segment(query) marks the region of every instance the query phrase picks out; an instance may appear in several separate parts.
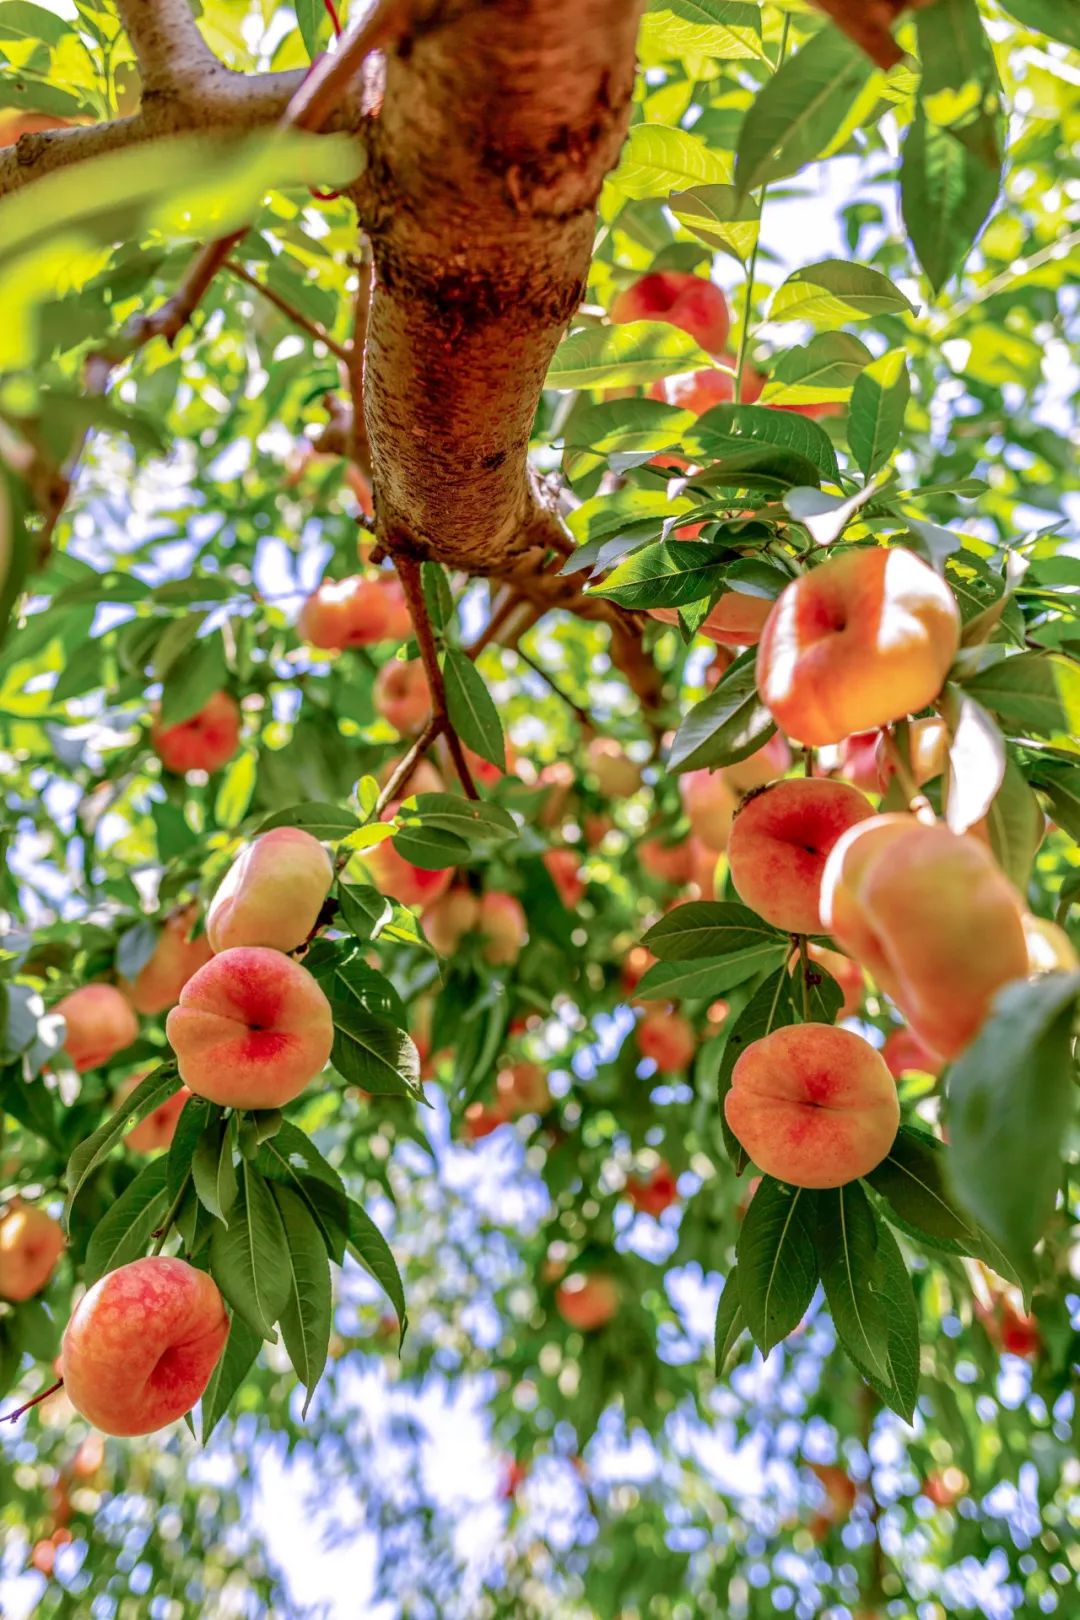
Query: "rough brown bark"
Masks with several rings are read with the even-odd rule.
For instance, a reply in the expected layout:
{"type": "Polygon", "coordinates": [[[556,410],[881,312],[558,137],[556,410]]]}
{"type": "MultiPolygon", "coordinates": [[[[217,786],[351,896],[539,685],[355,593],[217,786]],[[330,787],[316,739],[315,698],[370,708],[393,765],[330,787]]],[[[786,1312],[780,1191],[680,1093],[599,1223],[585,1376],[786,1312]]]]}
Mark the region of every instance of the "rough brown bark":
{"type": "Polygon", "coordinates": [[[372,245],[375,276],[368,330],[365,401],[377,496],[376,528],[384,544],[475,572],[504,571],[533,546],[538,505],[525,462],[531,427],[549,360],[582,294],[593,244],[596,201],[604,176],[616,163],[628,122],[640,4],[632,0],[443,0],[387,57],[384,103],[369,135],[369,166],[358,201],[372,245]]]}

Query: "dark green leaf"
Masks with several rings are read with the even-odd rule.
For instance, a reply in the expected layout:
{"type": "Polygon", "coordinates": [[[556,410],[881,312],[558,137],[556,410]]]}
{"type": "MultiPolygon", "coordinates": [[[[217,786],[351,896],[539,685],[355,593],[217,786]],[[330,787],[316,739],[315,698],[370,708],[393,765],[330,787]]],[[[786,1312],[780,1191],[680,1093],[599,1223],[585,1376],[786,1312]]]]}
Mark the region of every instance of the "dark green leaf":
{"type": "Polygon", "coordinates": [[[203,708],[207,701],[225,685],[227,674],[223,639],[220,631],[215,631],[196,642],[172,664],[164,680],[160,708],[160,721],[163,726],[172,726],[189,718],[203,708]]]}
{"type": "Polygon", "coordinates": [[[667,767],[675,772],[717,767],[738,762],[755,752],[769,740],[776,728],[771,715],[758,696],[756,681],[756,649],[750,647],[726,670],[713,691],[686,714],[671,745],[667,767]]]}
{"type": "Polygon", "coordinates": [[[129,1126],[144,1118],[180,1089],[181,1083],[174,1063],[169,1062],[152,1070],[92,1135],[84,1140],[72,1153],[67,1168],[68,1195],[65,1207],[65,1221],[69,1221],[72,1206],[92,1172],[118,1143],[129,1126]]]}
{"type": "Polygon", "coordinates": [[[722,583],[725,562],[730,559],[730,547],[698,540],[685,541],[671,539],[644,548],[618,564],[601,584],[590,587],[591,594],[604,596],[630,609],[679,606],[706,597],[722,583]]]}
{"type": "Polygon", "coordinates": [[[155,1230],[163,1220],[170,1204],[166,1183],[166,1157],[161,1155],[148,1164],[131,1182],[96,1225],[87,1248],[83,1281],[89,1286],[107,1273],[143,1255],[155,1230]]]}
{"type": "Polygon", "coordinates": [[[818,1279],[812,1227],[814,1195],[763,1176],[744,1216],[737,1247],[737,1270],[740,1304],[753,1339],[764,1354],[796,1328],[810,1305],[818,1279]]]}
{"type": "Polygon", "coordinates": [[[196,1193],[205,1208],[218,1220],[224,1224],[240,1190],[234,1160],[233,1128],[227,1120],[214,1120],[202,1133],[193,1154],[191,1168],[196,1193]]]}
{"type": "Polygon", "coordinates": [[[1024,25],[1070,46],[1075,50],[1080,50],[1080,13],[1075,6],[1058,0],[1000,0],[1003,10],[1024,25]]]}
{"type": "Polygon", "coordinates": [[[691,902],[672,909],[643,936],[643,942],[662,962],[699,961],[704,958],[719,958],[764,944],[773,947],[782,944],[789,947],[789,941],[751,910],[741,904],[725,902],[691,902]]]}
{"type": "Polygon", "coordinates": [[[240,1161],[240,1193],[231,1211],[227,1228],[216,1223],[210,1245],[210,1270],[228,1303],[265,1339],[276,1341],[275,1325],[288,1299],[289,1279],[282,1261],[285,1238],[278,1207],[265,1180],[246,1159],[240,1161]]]}
{"type": "Polygon", "coordinates": [[[1075,736],[1080,730],[1080,664],[1060,654],[1029,652],[1001,659],[963,682],[965,690],[1005,723],[1024,734],[1031,733],[1048,736],[1063,733],[1075,736]]]}
{"type": "Polygon", "coordinates": [[[839,476],[835,449],[826,432],[816,421],[792,412],[780,412],[764,406],[743,404],[719,404],[707,410],[683,436],[683,443],[688,452],[705,460],[723,460],[741,440],[771,446],[790,453],[825,478],[835,482],[839,476]]]}
{"type": "Polygon", "coordinates": [[[255,1162],[256,1168],[270,1180],[287,1186],[306,1202],[321,1230],[328,1254],[339,1265],[343,1260],[348,1228],[348,1200],[342,1180],[303,1131],[285,1121],[273,1139],[260,1147],[255,1162]]]}
{"type": "Polygon", "coordinates": [[[384,1290],[398,1317],[401,1338],[403,1341],[407,1325],[404,1292],[397,1264],[384,1237],[362,1207],[354,1200],[350,1200],[348,1206],[348,1246],[351,1253],[370,1273],[384,1290]]]}
{"type": "Polygon", "coordinates": [[[506,770],[506,753],[501,721],[487,684],[473,662],[462,651],[451,649],[443,657],[443,672],[450,723],[463,743],[485,760],[502,770],[506,770]]]}
{"type": "Polygon", "coordinates": [[[373,1017],[354,1001],[334,1006],[334,1040],[331,1061],[344,1080],[374,1094],[408,1096],[422,1102],[423,1096],[419,1083],[419,1057],[415,1046],[409,1036],[393,1025],[373,1017]]]}
{"type": "Polygon", "coordinates": [[[308,803],[291,806],[264,819],[255,830],[258,835],[275,827],[292,827],[301,829],[326,842],[335,842],[356,831],[361,824],[359,818],[353,813],[334,804],[308,803]]]}
{"type": "Polygon", "coordinates": [[[224,1351],[211,1376],[201,1401],[201,1439],[204,1447],[256,1359],[262,1343],[262,1335],[254,1330],[239,1313],[234,1313],[224,1351]]]}
{"type": "Polygon", "coordinates": [[[1000,1248],[966,1213],[960,1210],[946,1185],[947,1151],[943,1143],[922,1131],[905,1125],[899,1132],[887,1158],[865,1178],[876,1193],[886,1200],[904,1230],[946,1251],[983,1259],[1008,1280],[1015,1280],[1015,1272],[1000,1248]]]}
{"type": "Polygon", "coordinates": [[[736,161],[736,184],[742,194],[778,177],[796,173],[802,166],[821,154],[841,131],[859,97],[876,73],[873,65],[856,44],[836,28],[828,28],[813,37],[771,77],[753,99],[739,134],[736,161]]]}
{"type": "Polygon", "coordinates": [[[718,1303],[714,1332],[714,1368],[717,1378],[722,1377],[733,1348],[746,1326],[745,1316],[742,1307],[738,1275],[738,1266],[733,1266],[726,1279],[718,1303]]]}
{"type": "Polygon", "coordinates": [[[839,1338],[857,1366],[883,1380],[888,1379],[886,1318],[884,1302],[874,1288],[880,1223],[858,1181],[819,1193],[815,1238],[822,1280],[828,1304],[839,1338]]]}
{"type": "Polygon", "coordinates": [[[957,267],[966,260],[996,199],[1000,181],[999,174],[974,155],[951,131],[931,123],[920,107],[904,142],[901,167],[901,199],[904,221],[916,255],[935,293],[939,292],[957,267]]]}
{"type": "Polygon", "coordinates": [[[847,428],[849,445],[863,476],[869,479],[886,464],[899,444],[910,393],[910,379],[905,352],[895,348],[871,362],[856,379],[850,399],[847,428]]]}
{"type": "Polygon", "coordinates": [[[332,1323],[332,1303],[330,1269],[323,1238],[306,1202],[284,1184],[273,1188],[284,1228],[287,1243],[280,1262],[288,1277],[288,1298],[280,1317],[282,1337],[297,1377],[308,1393],[301,1416],[305,1418],[311,1397],[325,1366],[332,1323]]]}

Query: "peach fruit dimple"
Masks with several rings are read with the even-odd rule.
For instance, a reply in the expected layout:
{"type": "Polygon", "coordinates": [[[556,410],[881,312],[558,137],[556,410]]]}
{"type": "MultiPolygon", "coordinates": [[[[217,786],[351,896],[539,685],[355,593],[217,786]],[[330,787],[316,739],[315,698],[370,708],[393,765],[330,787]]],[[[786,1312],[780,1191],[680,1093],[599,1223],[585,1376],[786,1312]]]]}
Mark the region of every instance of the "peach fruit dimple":
{"type": "Polygon", "coordinates": [[[310,834],[297,828],[279,827],[261,834],[235,859],[218,888],[207,914],[207,935],[214,953],[239,946],[267,946],[286,953],[301,946],[310,936],[334,878],[333,864],[322,844],[310,834]]]}
{"type": "Polygon", "coordinates": [[[1028,975],[1028,955],[1019,896],[978,839],[955,834],[942,824],[924,825],[909,815],[879,815],[851,829],[837,843],[827,861],[822,884],[822,919],[839,944],[862,964],[903,1013],[916,1034],[939,1055],[951,1060],[970,1042],[987,1017],[994,995],[1005,983],[1028,975]]]}
{"type": "Polygon", "coordinates": [[[205,934],[192,939],[191,931],[196,919],[196,907],[188,906],[169,915],[159,936],[153,953],[130,984],[124,986],[128,999],[137,1012],[145,1016],[155,1016],[175,1005],[184,984],[212,955],[211,946],[205,934]]]}
{"type": "Polygon", "coordinates": [[[888,1155],[900,1124],[896,1085],[879,1053],[860,1036],[834,1026],[808,1023],[783,1027],[748,1046],[736,1062],[724,1106],[727,1123],[755,1165],[765,1173],[790,1184],[807,1188],[837,1187],[867,1174],[888,1155]]]}
{"type": "Polygon", "coordinates": [[[687,332],[708,352],[722,351],[728,335],[730,320],[726,299],[721,289],[709,281],[692,273],[676,271],[657,271],[644,276],[616,296],[611,309],[611,320],[615,325],[642,320],[662,321],[676,326],[687,332]]]}
{"type": "Polygon", "coordinates": [[[44,1211],[16,1202],[0,1219],[0,1298],[17,1303],[35,1296],[46,1286],[65,1246],[63,1231],[58,1223],[44,1211]]]}
{"type": "Polygon", "coordinates": [[[83,986],[63,997],[52,1010],[64,1017],[66,1025],[64,1049],[75,1069],[81,1073],[105,1063],[117,1053],[135,1041],[138,1035],[138,1023],[135,1013],[122,993],[112,985],[95,983],[83,986]]]}
{"type": "Polygon", "coordinates": [[[181,722],[164,728],[158,719],[151,727],[151,743],[165,769],[177,775],[196,769],[212,773],[222,768],[235,755],[240,739],[241,719],[239,707],[229,694],[219,691],[213,695],[201,709],[181,722]]]}
{"type": "Polygon", "coordinates": [[[64,1332],[60,1366],[66,1392],[76,1410],[98,1429],[116,1436],[144,1435],[164,1427],[188,1412],[202,1395],[225,1346],[230,1324],[218,1288],[209,1276],[178,1258],[148,1257],[125,1265],[99,1279],[79,1302],[64,1332]]]}
{"type": "Polygon", "coordinates": [[[735,816],[728,850],[732,882],[741,900],[765,920],[785,932],[806,934],[821,932],[820,889],[826,858],[840,836],[856,823],[871,818],[875,812],[869,801],[856,789],[842,782],[816,778],[794,778],[774,783],[746,801],[735,816]]]}
{"type": "Polygon", "coordinates": [[[166,1033],[176,1055],[181,1076],[192,1092],[220,1105],[256,1109],[278,1108],[294,1098],[326,1065],[333,1041],[332,1012],[323,992],[309,971],[278,951],[260,947],[237,947],[218,954],[184,986],[179,1005],[167,1016],[166,1033]]]}
{"type": "Polygon", "coordinates": [[[852,733],[883,726],[926,707],[938,696],[959,643],[960,617],[950,589],[932,568],[904,548],[871,547],[834,556],[787,585],[774,605],[758,644],[757,681],[761,698],[785,733],[812,747],[839,742],[852,733]]]}

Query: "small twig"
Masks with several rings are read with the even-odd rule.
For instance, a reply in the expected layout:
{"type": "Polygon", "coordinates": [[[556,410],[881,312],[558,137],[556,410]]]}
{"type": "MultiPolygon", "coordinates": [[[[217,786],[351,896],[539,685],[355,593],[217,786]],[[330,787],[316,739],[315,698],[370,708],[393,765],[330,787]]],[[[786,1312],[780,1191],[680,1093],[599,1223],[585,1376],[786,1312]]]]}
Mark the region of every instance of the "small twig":
{"type": "Polygon", "coordinates": [[[815,753],[813,748],[809,745],[804,748],[803,756],[804,774],[808,779],[814,775],[815,759],[815,753]]]}
{"type": "Polygon", "coordinates": [[[222,266],[225,270],[260,293],[264,299],[275,307],[295,325],[321,344],[346,364],[350,361],[350,350],[338,341],[319,323],[306,316],[272,288],[261,282],[236,260],[227,257],[222,266]]]}
{"type": "Polygon", "coordinates": [[[0,1416],[0,1422],[14,1422],[32,1408],[38,1405],[63,1388],[65,1381],[61,1378],[53,1384],[53,1385],[11,1412],[0,1416]]]}
{"type": "Polygon", "coordinates": [[[798,934],[799,965],[803,1022],[811,1022],[810,989],[810,967],[807,935],[798,934]]]}
{"type": "Polygon", "coordinates": [[[515,649],[516,656],[544,682],[554,694],[573,712],[584,729],[588,732],[595,731],[595,723],[585,709],[561,689],[554,679],[528,654],[519,645],[515,649]]]}
{"type": "Polygon", "coordinates": [[[381,791],[373,809],[365,821],[378,820],[389,804],[399,797],[416,768],[438,738],[447,728],[447,716],[433,715],[424,729],[397,765],[381,791]]]}
{"type": "Polygon", "coordinates": [[[156,1242],[151,1252],[152,1256],[159,1255],[167,1241],[174,1223],[186,1196],[191,1176],[190,1171],[184,1178],[176,1196],[166,1215],[163,1225],[159,1232],[156,1242]]]}
{"type": "Polygon", "coordinates": [[[882,730],[883,749],[893,767],[911,812],[922,824],[935,825],[937,817],[929,800],[920,790],[890,730],[882,730]]]}
{"type": "Polygon", "coordinates": [[[442,672],[439,663],[437,646],[422,588],[420,564],[416,559],[403,553],[394,553],[393,560],[403,586],[432,700],[432,720],[439,720],[455,768],[466,796],[475,800],[479,798],[460,740],[450,721],[442,672]]]}

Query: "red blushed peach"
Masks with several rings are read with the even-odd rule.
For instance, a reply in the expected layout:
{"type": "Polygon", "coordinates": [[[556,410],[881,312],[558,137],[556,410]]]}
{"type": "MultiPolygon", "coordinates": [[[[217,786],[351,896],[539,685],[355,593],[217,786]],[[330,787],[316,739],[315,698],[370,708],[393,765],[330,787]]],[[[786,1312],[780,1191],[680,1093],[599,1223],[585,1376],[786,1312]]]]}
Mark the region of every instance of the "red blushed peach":
{"type": "Polygon", "coordinates": [[[728,847],[731,880],[741,900],[766,921],[785,932],[806,934],[821,932],[820,887],[826,859],[841,835],[857,823],[874,817],[874,807],[858,790],[844,783],[821,778],[796,778],[777,782],[746,800],[735,816],[728,847]]]}
{"type": "Polygon", "coordinates": [[[653,1170],[644,1176],[628,1178],[626,1185],[627,1197],[636,1210],[656,1218],[678,1201],[677,1179],[665,1161],[660,1161],[653,1170]]]}
{"type": "Polygon", "coordinates": [[[877,984],[896,1004],[918,1036],[944,1058],[954,1058],[973,1038],[988,1015],[993,997],[1006,982],[1027,976],[1028,956],[1019,896],[980,841],[953,833],[941,824],[926,826],[907,815],[881,815],[861,823],[839,839],[827,861],[822,884],[822,916],[825,928],[867,969],[877,984]]]}
{"type": "MultiPolygon", "coordinates": [[[[185,1086],[181,1088],[126,1132],[125,1142],[134,1152],[147,1153],[166,1148],[171,1144],[180,1115],[191,1094],[185,1086]]],[[[131,1076],[117,1089],[116,1104],[121,1103],[135,1090],[149,1070],[131,1076]]]]}
{"type": "Polygon", "coordinates": [[[574,1273],[561,1283],[556,1292],[555,1299],[556,1309],[568,1326],[582,1332],[594,1332],[609,1323],[617,1313],[620,1301],[620,1292],[616,1280],[606,1272],[574,1273]]]}
{"type": "Polygon", "coordinates": [[[695,867],[694,848],[689,840],[673,843],[666,843],[657,838],[643,841],[638,849],[638,856],[641,867],[650,877],[675,887],[681,887],[693,880],[695,867]]]}
{"type": "Polygon", "coordinates": [[[807,1023],[783,1027],[748,1046],[737,1060],[724,1107],[728,1126],[759,1170],[789,1184],[807,1188],[838,1187],[867,1174],[888,1155],[899,1127],[899,1109],[895,1084],[879,1053],[862,1037],[831,1025],[807,1023]]]}
{"type": "Polygon", "coordinates": [[[500,1071],[496,1084],[496,1107],[506,1118],[513,1119],[525,1114],[544,1114],[552,1107],[552,1099],[544,1070],[538,1063],[519,1061],[500,1071]]]}
{"type": "Polygon", "coordinates": [[[369,646],[389,638],[390,603],[377,577],[351,576],[341,581],[325,581],[304,602],[297,625],[298,635],[310,645],[319,649],[339,651],[352,647],[369,646]]]}
{"type": "MultiPolygon", "coordinates": [[[[912,777],[917,786],[921,786],[944,773],[947,761],[949,736],[945,722],[940,717],[931,716],[913,720],[908,729],[908,759],[912,777]]],[[[880,734],[876,746],[877,787],[884,792],[896,773],[896,768],[886,748],[886,736],[880,734]]]]}
{"type": "Polygon", "coordinates": [[[452,956],[463,938],[477,929],[480,912],[479,898],[466,888],[455,887],[440,896],[425,908],[422,914],[422,923],[425,936],[432,947],[440,956],[452,956]]]}
{"type": "Polygon", "coordinates": [[[374,682],[373,697],[375,709],[387,722],[404,735],[419,731],[431,714],[431,696],[423,666],[419,659],[403,662],[394,658],[381,666],[374,682]]]}
{"type": "Polygon", "coordinates": [[[642,1056],[653,1061],[659,1074],[664,1075],[676,1074],[686,1069],[696,1053],[697,1041],[693,1026],[684,1016],[672,1010],[657,1008],[645,1013],[636,1030],[637,1043],[642,1056]]]}
{"type": "Polygon", "coordinates": [[[246,1109],[277,1109],[297,1096],[326,1065],[333,1041],[332,1009],[317,982],[307,970],[280,952],[260,947],[239,947],[219,953],[185,985],[179,1005],[169,1013],[165,1031],[177,1057],[180,1075],[192,1092],[220,1105],[246,1109]]]}
{"type": "Polygon", "coordinates": [[[901,1027],[891,1031],[886,1038],[882,1048],[882,1056],[891,1074],[898,1079],[904,1074],[913,1071],[938,1076],[943,1066],[941,1057],[934,1052],[909,1028],[901,1027]]]}
{"type": "Polygon", "coordinates": [[[545,866],[555,886],[562,904],[569,910],[574,910],[580,903],[585,893],[585,884],[581,877],[579,859],[573,851],[563,848],[555,848],[546,852],[542,858],[545,866]]]}
{"type": "Polygon", "coordinates": [[[721,352],[727,339],[730,321],[726,299],[721,289],[709,281],[692,273],[676,271],[659,271],[646,275],[616,296],[611,309],[611,320],[615,325],[642,320],[662,321],[683,329],[709,352],[721,352]]]}
{"type": "Polygon", "coordinates": [[[175,1005],[184,984],[213,954],[205,933],[193,939],[190,934],[198,916],[195,906],[188,906],[174,913],[166,920],[152,955],[131,983],[124,983],[125,993],[136,1011],[145,1016],[155,1016],[175,1005]]]}
{"type": "Polygon", "coordinates": [[[603,797],[623,799],[632,795],[641,786],[641,770],[615,739],[607,737],[594,737],[588,745],[586,752],[587,767],[593,776],[603,797]]]}
{"type": "Polygon", "coordinates": [[[207,935],[214,953],[241,946],[266,946],[285,953],[297,949],[311,936],[334,878],[334,867],[324,846],[310,834],[298,828],[276,827],[258,836],[233,862],[215,894],[207,915],[207,935]]]}
{"type": "Polygon", "coordinates": [[[762,700],[786,734],[811,747],[838,742],[853,733],[883,726],[930,705],[939,694],[959,644],[960,618],[951,590],[931,567],[903,547],[872,547],[834,556],[787,585],[774,605],[758,646],[757,683],[762,700]]]}
{"type": "Polygon", "coordinates": [[[694,834],[710,851],[721,854],[727,847],[737,804],[735,793],[720,773],[704,768],[681,775],[680,786],[684,807],[694,834]]]}
{"type": "Polygon", "coordinates": [[[864,792],[878,792],[880,787],[877,752],[881,734],[877,730],[855,734],[847,738],[840,744],[838,765],[834,773],[864,792]]]}
{"type": "Polygon", "coordinates": [[[723,778],[739,793],[747,793],[764,786],[784,775],[791,765],[791,751],[785,739],[778,733],[774,733],[765,744],[745,759],[722,769],[723,778]]]}
{"type": "MultiPolygon", "coordinates": [[[[700,627],[698,633],[724,645],[746,647],[757,643],[773,605],[771,600],[735,590],[723,592],[700,627]]],[[[648,609],[650,616],[665,623],[675,625],[678,621],[677,610],[665,608],[648,609]]]]}
{"type": "Polygon", "coordinates": [[[500,891],[492,891],[483,895],[480,900],[477,927],[483,941],[482,950],[485,960],[494,965],[506,965],[516,961],[528,936],[527,920],[523,907],[515,897],[500,891]]]}
{"type": "Polygon", "coordinates": [[[483,758],[468,747],[463,745],[463,751],[468,768],[475,784],[488,788],[494,787],[509,773],[514,772],[516,757],[512,746],[507,740],[505,744],[506,770],[483,758]]]}
{"type": "MultiPolygon", "coordinates": [[[[674,405],[700,416],[718,404],[732,403],[734,396],[734,378],[726,372],[711,368],[675,375],[654,383],[649,390],[649,397],[674,405]]],[[[753,403],[758,400],[766,381],[765,376],[749,365],[744,371],[740,391],[740,404],[753,403]]],[[[721,354],[719,358],[734,370],[736,358],[730,354],[721,354]]]]}
{"type": "Polygon", "coordinates": [[[179,1259],[157,1256],[137,1260],[107,1274],[90,1289],[76,1307],[63,1336],[61,1360],[65,1391],[78,1412],[97,1428],[114,1436],[137,1436],[159,1430],[189,1412],[202,1395],[225,1346],[230,1326],[219,1290],[209,1275],[179,1259]]]}
{"type": "Polygon", "coordinates": [[[52,1010],[64,1017],[66,1028],[64,1049],[74,1068],[81,1073],[104,1064],[138,1037],[138,1019],[121,991],[111,985],[95,983],[81,987],[61,999],[52,1010]]]}
{"type": "Polygon", "coordinates": [[[1000,1309],[1000,1338],[1001,1348],[1008,1353],[1019,1357],[1032,1358],[1037,1356],[1043,1344],[1036,1316],[1018,1311],[1008,1299],[1002,1299],[1000,1309]]]}
{"type": "Polygon", "coordinates": [[[22,1302],[38,1294],[47,1284],[65,1247],[65,1239],[60,1225],[44,1211],[16,1202],[0,1219],[0,1298],[13,1302],[22,1302]]]}
{"type": "Polygon", "coordinates": [[[424,907],[432,904],[450,887],[454,876],[453,869],[428,870],[406,861],[397,851],[392,840],[385,840],[364,855],[363,862],[369,873],[370,880],[381,893],[397,900],[403,905],[424,907]]]}
{"type": "Polygon", "coordinates": [[[176,774],[184,774],[193,770],[201,770],[211,774],[219,770],[234,757],[239,743],[241,727],[240,709],[234,699],[226,692],[218,692],[195,714],[172,726],[164,727],[156,719],[151,728],[151,744],[165,769],[176,774]]]}

